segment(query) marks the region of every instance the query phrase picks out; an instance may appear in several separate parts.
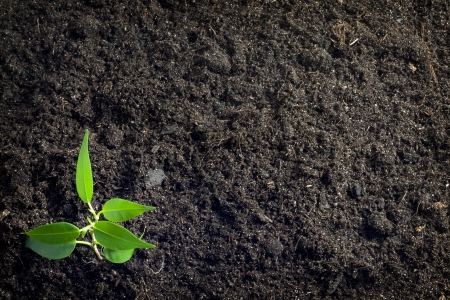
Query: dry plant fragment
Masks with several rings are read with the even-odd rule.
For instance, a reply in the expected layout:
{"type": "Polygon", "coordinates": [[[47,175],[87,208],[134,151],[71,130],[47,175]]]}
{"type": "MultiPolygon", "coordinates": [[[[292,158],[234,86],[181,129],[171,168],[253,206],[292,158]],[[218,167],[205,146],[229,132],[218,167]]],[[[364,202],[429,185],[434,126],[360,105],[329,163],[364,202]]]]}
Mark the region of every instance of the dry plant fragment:
{"type": "Polygon", "coordinates": [[[419,226],[415,228],[416,232],[420,233],[421,231],[422,233],[423,229],[427,226],[425,225],[421,226],[419,226]]]}
{"type": "Polygon", "coordinates": [[[354,33],[354,31],[353,27],[349,25],[350,24],[343,22],[345,23],[340,23],[334,26],[333,26],[332,30],[334,34],[338,37],[339,41],[340,44],[343,45],[345,44],[346,34],[347,32],[352,33],[354,33]]]}
{"type": "Polygon", "coordinates": [[[434,205],[437,210],[441,210],[446,208],[449,206],[445,203],[440,202],[436,202],[434,205]]]}

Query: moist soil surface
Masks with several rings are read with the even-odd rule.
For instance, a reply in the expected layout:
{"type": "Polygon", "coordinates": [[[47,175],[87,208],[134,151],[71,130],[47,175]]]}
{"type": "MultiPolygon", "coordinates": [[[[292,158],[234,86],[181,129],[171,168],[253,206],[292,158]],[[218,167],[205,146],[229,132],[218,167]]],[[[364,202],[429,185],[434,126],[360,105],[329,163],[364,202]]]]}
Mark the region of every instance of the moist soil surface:
{"type": "Polygon", "coordinates": [[[449,199],[450,141],[449,136],[450,14],[448,1],[352,1],[344,0],[312,1],[173,1],[1,1],[0,7],[0,97],[0,258],[0,299],[443,299],[450,297],[450,246],[449,199]],[[109,198],[118,197],[153,206],[157,209],[123,224],[137,236],[146,231],[143,239],[158,246],[154,249],[137,250],[133,258],[122,265],[98,259],[90,248],[78,245],[71,256],[62,260],[47,260],[24,246],[27,237],[22,233],[43,224],[64,221],[86,227],[87,206],[78,198],[75,187],[76,160],[85,129],[90,129],[90,152],[95,184],[93,205],[98,211],[109,198]]]}

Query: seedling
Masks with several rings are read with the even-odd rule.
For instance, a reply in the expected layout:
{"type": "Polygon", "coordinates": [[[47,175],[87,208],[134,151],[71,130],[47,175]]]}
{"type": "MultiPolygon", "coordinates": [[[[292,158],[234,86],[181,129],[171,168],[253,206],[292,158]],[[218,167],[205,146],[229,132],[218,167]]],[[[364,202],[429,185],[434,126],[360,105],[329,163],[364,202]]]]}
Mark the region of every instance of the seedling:
{"type": "Polygon", "coordinates": [[[155,248],[155,245],[148,243],[137,237],[127,229],[112,222],[123,222],[134,218],[148,211],[152,211],[156,207],[143,205],[119,198],[114,198],[107,201],[103,206],[102,210],[97,213],[92,206],[91,202],[93,195],[93,179],[88,150],[88,141],[89,131],[86,130],[79,154],[76,169],[76,186],[77,192],[82,201],[87,204],[89,212],[92,214],[93,220],[87,217],[89,225],[80,229],[71,223],[61,222],[43,225],[24,233],[29,235],[24,247],[29,248],[45,258],[57,260],[70,256],[77,244],[91,247],[99,259],[102,260],[102,256],[96,245],[103,246],[103,254],[106,259],[114,263],[123,263],[129,260],[133,256],[135,249],[142,248],[155,248]],[[88,232],[90,236],[90,241],[78,240],[80,234],[83,240],[88,232]],[[102,214],[106,220],[99,220],[102,214]]]}

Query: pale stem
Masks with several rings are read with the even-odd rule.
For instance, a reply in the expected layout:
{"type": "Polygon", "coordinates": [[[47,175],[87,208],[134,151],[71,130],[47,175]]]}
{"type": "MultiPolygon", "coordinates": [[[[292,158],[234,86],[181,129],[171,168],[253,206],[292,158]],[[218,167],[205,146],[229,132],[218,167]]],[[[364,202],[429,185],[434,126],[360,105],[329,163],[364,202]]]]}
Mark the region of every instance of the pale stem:
{"type": "Polygon", "coordinates": [[[88,246],[92,248],[92,244],[88,242],[84,241],[76,241],[76,244],[84,245],[88,246]]]}
{"type": "Polygon", "coordinates": [[[99,216],[97,216],[97,215],[90,202],[88,203],[89,211],[93,216],[94,218],[94,222],[97,222],[99,220],[99,216]]]}
{"type": "MultiPolygon", "coordinates": [[[[99,260],[103,260],[103,259],[97,247],[97,242],[92,228],[91,228],[87,230],[89,231],[89,233],[91,236],[91,242],[81,241],[76,240],[76,244],[84,245],[88,246],[93,249],[99,260]]],[[[88,226],[89,227],[92,225],[88,226]]]]}
{"type": "Polygon", "coordinates": [[[84,232],[88,230],[93,226],[89,225],[87,226],[83,227],[85,228],[80,229],[80,232],[84,232]]]}
{"type": "Polygon", "coordinates": [[[92,246],[91,246],[94,251],[99,259],[100,260],[102,260],[103,259],[99,251],[98,251],[96,238],[95,237],[93,229],[88,232],[90,233],[92,240],[92,246]]]}

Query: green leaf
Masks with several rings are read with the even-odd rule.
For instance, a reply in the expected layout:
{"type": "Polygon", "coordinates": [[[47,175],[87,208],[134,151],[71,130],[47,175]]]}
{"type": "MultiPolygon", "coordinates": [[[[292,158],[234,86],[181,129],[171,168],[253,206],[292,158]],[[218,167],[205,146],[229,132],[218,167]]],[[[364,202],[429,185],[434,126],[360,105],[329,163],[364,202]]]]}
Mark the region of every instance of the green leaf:
{"type": "Polygon", "coordinates": [[[93,179],[90,160],[88,150],[88,140],[89,132],[90,131],[86,130],[79,154],[76,169],[76,188],[79,196],[83,202],[88,203],[92,200],[93,192],[93,179]]]}
{"type": "MultiPolygon", "coordinates": [[[[129,260],[130,260],[134,253],[135,249],[119,250],[112,250],[107,248],[103,248],[103,253],[106,259],[111,262],[119,264],[119,263],[123,263],[129,260]]],[[[142,239],[143,235],[144,235],[146,230],[144,228],[144,231],[138,239],[142,239]]]]}
{"type": "Polygon", "coordinates": [[[103,254],[108,261],[119,264],[127,261],[130,260],[134,253],[135,249],[117,250],[113,250],[106,248],[103,249],[103,254]]]}
{"type": "Polygon", "coordinates": [[[129,220],[142,214],[148,211],[155,210],[155,207],[151,206],[147,206],[136,203],[126,200],[117,198],[113,198],[104,204],[102,212],[107,220],[114,222],[121,222],[129,220]]]}
{"type": "Polygon", "coordinates": [[[80,235],[80,230],[74,225],[69,223],[63,222],[59,222],[40,226],[30,231],[24,233],[33,239],[42,243],[55,245],[56,244],[64,244],[74,240],[80,235]]]}
{"type": "Polygon", "coordinates": [[[123,227],[113,223],[106,221],[97,221],[94,226],[94,232],[96,239],[100,245],[106,248],[113,250],[123,250],[141,248],[155,248],[156,246],[152,244],[147,243],[141,240],[132,233],[123,227]]]}
{"type": "Polygon", "coordinates": [[[71,254],[75,248],[76,244],[75,240],[66,243],[60,244],[46,244],[29,237],[25,243],[25,247],[29,248],[38,254],[46,258],[56,260],[62,259],[71,255],[71,254]]]}

